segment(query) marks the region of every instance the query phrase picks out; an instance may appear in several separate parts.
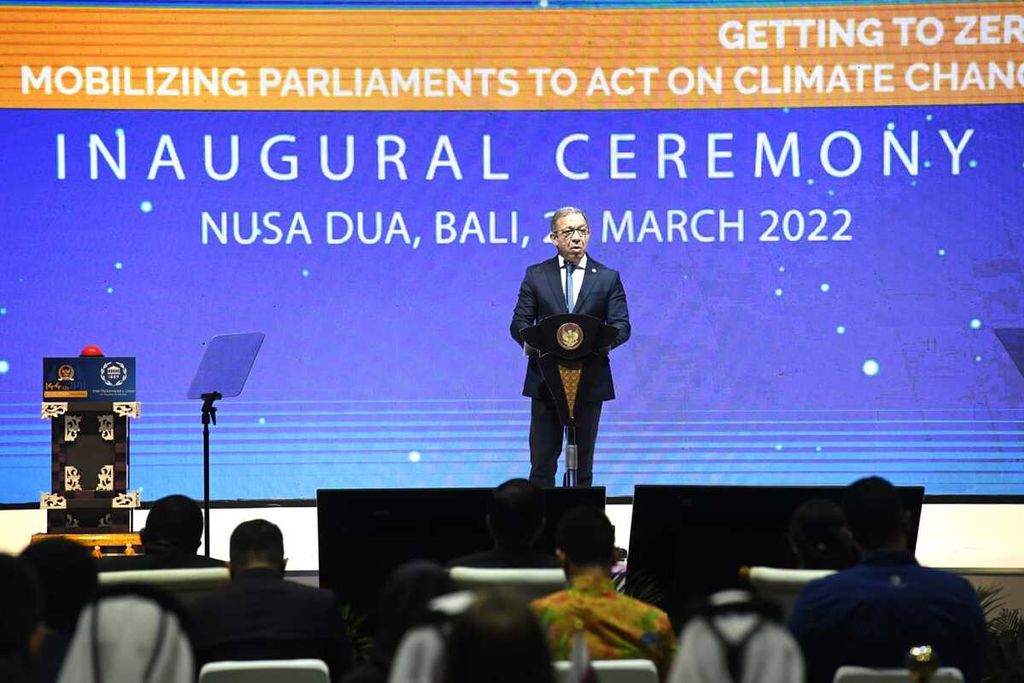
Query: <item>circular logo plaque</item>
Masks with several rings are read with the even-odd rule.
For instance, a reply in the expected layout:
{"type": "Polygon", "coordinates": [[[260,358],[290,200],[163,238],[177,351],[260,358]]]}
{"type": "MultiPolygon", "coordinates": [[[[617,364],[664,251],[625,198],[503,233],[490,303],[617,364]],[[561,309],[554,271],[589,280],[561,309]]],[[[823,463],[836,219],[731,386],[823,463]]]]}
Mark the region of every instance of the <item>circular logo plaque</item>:
{"type": "Polygon", "coordinates": [[[583,340],[583,332],[578,324],[572,322],[568,322],[561,325],[557,330],[556,337],[558,344],[564,349],[568,351],[574,350],[582,344],[583,340]]]}
{"type": "Polygon", "coordinates": [[[122,385],[127,379],[127,369],[125,365],[118,361],[104,363],[100,370],[100,378],[105,385],[112,387],[117,387],[122,385]]]}

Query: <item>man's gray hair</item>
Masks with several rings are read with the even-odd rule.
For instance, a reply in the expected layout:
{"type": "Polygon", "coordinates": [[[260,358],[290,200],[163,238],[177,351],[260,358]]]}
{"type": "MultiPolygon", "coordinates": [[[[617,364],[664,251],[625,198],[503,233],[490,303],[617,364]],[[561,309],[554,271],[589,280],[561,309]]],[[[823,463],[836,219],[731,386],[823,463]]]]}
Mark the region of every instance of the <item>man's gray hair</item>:
{"type": "Polygon", "coordinates": [[[582,216],[588,228],[589,228],[589,220],[584,212],[579,208],[571,206],[566,206],[556,210],[551,217],[550,222],[550,230],[553,234],[555,231],[557,222],[562,218],[569,215],[578,214],[582,216]]]}

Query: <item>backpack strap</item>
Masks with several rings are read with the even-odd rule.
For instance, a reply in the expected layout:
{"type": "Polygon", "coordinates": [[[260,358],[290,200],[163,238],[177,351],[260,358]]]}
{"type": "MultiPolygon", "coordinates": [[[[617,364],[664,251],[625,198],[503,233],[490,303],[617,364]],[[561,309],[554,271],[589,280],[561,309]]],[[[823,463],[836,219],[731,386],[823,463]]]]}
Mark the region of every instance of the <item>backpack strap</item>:
{"type": "Polygon", "coordinates": [[[701,618],[706,624],[721,646],[732,683],[741,683],[743,675],[743,658],[746,646],[750,639],[768,623],[766,619],[759,616],[753,626],[739,640],[733,641],[729,640],[717,625],[715,617],[711,616],[702,616],[701,618]]]}
{"type": "Polygon", "coordinates": [[[747,644],[762,628],[776,620],[778,610],[774,605],[755,599],[747,600],[716,605],[706,602],[698,609],[697,617],[702,619],[721,646],[732,683],[741,683],[743,675],[743,658],[747,644]],[[726,637],[716,622],[716,618],[729,615],[752,615],[756,617],[755,623],[739,640],[733,641],[726,637]]]}

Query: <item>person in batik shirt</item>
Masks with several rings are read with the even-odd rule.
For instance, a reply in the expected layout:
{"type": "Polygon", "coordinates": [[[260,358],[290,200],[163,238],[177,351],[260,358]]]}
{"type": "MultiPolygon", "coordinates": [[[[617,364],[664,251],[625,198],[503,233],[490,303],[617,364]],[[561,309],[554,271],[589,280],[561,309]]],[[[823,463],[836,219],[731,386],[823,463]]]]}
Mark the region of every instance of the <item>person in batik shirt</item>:
{"type": "Polygon", "coordinates": [[[614,528],[602,510],[591,507],[581,507],[569,511],[561,519],[556,532],[556,553],[570,582],[569,589],[532,601],[531,606],[545,627],[553,659],[570,659],[576,634],[580,632],[593,660],[612,659],[649,659],[655,663],[662,681],[667,674],[675,648],[675,639],[667,613],[655,607],[617,592],[610,577],[614,550],[614,528]]]}

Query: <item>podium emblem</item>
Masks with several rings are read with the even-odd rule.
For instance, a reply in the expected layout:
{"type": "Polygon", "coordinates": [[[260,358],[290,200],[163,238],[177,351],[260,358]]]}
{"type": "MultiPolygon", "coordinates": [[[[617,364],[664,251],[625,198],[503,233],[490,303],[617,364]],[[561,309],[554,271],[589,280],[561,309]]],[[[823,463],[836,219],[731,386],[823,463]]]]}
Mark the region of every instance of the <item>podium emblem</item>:
{"type": "Polygon", "coordinates": [[[104,363],[100,370],[100,377],[104,384],[111,387],[117,387],[122,385],[128,379],[128,372],[125,364],[118,361],[104,363]]]}
{"type": "Polygon", "coordinates": [[[64,364],[59,367],[57,371],[57,382],[73,382],[75,377],[75,372],[74,367],[68,364],[64,364]]]}
{"type": "Polygon", "coordinates": [[[561,325],[556,332],[556,338],[559,346],[568,351],[574,350],[582,344],[584,337],[582,329],[578,324],[572,322],[568,322],[561,325]]]}

